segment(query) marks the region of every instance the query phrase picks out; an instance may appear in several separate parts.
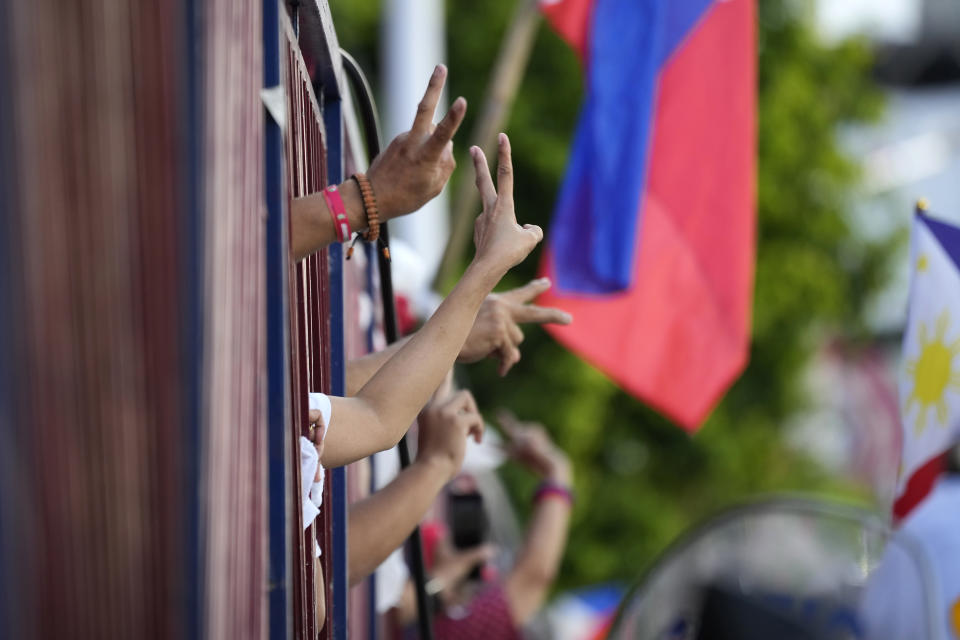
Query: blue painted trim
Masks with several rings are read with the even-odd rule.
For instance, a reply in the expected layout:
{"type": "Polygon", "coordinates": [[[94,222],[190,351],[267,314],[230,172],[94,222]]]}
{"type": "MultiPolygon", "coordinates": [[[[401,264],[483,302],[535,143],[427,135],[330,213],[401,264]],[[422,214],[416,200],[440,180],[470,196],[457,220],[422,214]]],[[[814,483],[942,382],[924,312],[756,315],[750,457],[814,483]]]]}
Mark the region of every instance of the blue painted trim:
{"type": "Polygon", "coordinates": [[[184,303],[181,308],[181,371],[183,383],[183,442],[182,455],[184,512],[183,519],[184,552],[182,557],[184,577],[183,594],[185,637],[193,640],[203,637],[205,566],[202,541],[205,522],[200,499],[202,447],[203,348],[204,298],[202,271],[204,263],[203,177],[203,54],[203,22],[204,3],[193,0],[184,0],[183,5],[183,25],[186,45],[183,72],[186,100],[181,103],[181,114],[184,125],[183,200],[180,237],[182,242],[180,282],[184,303]]]}
{"type": "MultiPolygon", "coordinates": [[[[344,466],[332,471],[332,543],[334,551],[332,559],[333,606],[332,611],[333,637],[339,640],[347,638],[347,596],[349,591],[347,565],[347,480],[344,466]]],[[[344,290],[343,265],[343,249],[341,244],[335,243],[329,247],[329,284],[331,321],[330,325],[331,389],[333,395],[345,396],[344,290]]],[[[343,179],[342,103],[338,101],[324,101],[323,112],[327,146],[328,183],[339,184],[343,179]]]]}
{"type": "MultiPolygon", "coordinates": [[[[266,237],[266,253],[268,432],[268,555],[269,559],[268,580],[269,634],[274,640],[286,640],[292,635],[291,574],[291,553],[289,542],[292,538],[291,522],[289,517],[288,392],[289,381],[287,276],[288,271],[287,226],[283,199],[285,195],[283,180],[283,137],[279,126],[264,108],[265,128],[265,196],[267,208],[266,237]]],[[[279,4],[276,0],[263,0],[264,87],[274,87],[281,83],[279,4]]]]}

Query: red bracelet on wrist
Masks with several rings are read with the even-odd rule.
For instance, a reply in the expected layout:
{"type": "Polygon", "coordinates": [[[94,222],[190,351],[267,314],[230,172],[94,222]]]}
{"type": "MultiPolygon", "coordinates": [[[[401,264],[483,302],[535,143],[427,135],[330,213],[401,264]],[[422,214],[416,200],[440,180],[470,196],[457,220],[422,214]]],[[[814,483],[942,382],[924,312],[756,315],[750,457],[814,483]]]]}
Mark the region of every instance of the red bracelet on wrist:
{"type": "Polygon", "coordinates": [[[351,235],[351,231],[344,203],[336,185],[331,185],[322,191],[323,196],[334,223],[338,241],[342,243],[348,241],[351,235]]]}
{"type": "Polygon", "coordinates": [[[538,487],[533,497],[533,502],[537,503],[546,498],[551,497],[561,498],[567,501],[571,507],[574,503],[574,493],[570,488],[555,482],[547,481],[543,481],[538,487]]]}

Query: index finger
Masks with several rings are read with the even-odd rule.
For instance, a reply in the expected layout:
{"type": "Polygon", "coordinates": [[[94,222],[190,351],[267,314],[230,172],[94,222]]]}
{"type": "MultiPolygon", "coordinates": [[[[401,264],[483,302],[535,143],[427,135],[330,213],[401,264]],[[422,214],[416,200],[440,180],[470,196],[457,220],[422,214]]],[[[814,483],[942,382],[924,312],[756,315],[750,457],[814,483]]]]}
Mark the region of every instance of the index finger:
{"type": "Polygon", "coordinates": [[[474,146],[469,150],[474,163],[475,174],[476,178],[475,183],[481,198],[485,210],[491,208],[495,205],[497,198],[497,194],[493,184],[486,158],[481,148],[477,146],[474,146]]]}
{"type": "Polygon", "coordinates": [[[498,161],[498,183],[497,192],[499,198],[504,198],[512,202],[513,196],[513,171],[511,153],[511,148],[509,140],[505,133],[500,133],[499,138],[498,161]]]}
{"type": "Polygon", "coordinates": [[[540,324],[549,323],[554,324],[567,325],[572,322],[572,316],[568,313],[560,309],[527,304],[520,306],[513,310],[512,314],[515,321],[525,323],[535,323],[540,324]]]}
{"type": "Polygon", "coordinates": [[[469,390],[463,389],[454,393],[447,403],[458,411],[465,411],[469,413],[479,414],[479,412],[475,400],[469,390]]]}
{"type": "Polygon", "coordinates": [[[545,277],[533,280],[522,286],[499,294],[502,297],[516,303],[525,303],[530,301],[549,289],[551,285],[550,279],[545,277]]]}
{"type": "Polygon", "coordinates": [[[452,139],[463,120],[466,110],[466,100],[460,96],[453,104],[447,114],[443,119],[436,127],[430,137],[425,144],[426,153],[433,156],[439,156],[443,151],[446,146],[452,139]]]}
{"type": "Polygon", "coordinates": [[[410,131],[422,134],[429,134],[431,130],[435,110],[440,98],[446,77],[447,70],[445,66],[441,64],[436,66],[433,73],[430,78],[426,91],[422,99],[418,105],[413,125],[410,131]]]}

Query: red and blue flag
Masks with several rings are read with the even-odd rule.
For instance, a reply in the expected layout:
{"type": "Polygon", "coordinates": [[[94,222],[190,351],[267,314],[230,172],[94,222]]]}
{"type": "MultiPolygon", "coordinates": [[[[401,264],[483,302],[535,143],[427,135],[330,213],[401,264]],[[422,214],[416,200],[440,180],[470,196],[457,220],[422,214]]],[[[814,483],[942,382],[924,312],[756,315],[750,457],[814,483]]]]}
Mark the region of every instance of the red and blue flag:
{"type": "Polygon", "coordinates": [[[754,0],[559,0],[540,4],[549,22],[580,54],[584,62],[586,91],[567,171],[549,231],[543,269],[556,285],[541,301],[570,311],[577,318],[571,326],[550,328],[556,338],[608,374],[621,385],[690,430],[698,427],[747,362],[755,244],[755,169],[756,57],[754,0]]]}

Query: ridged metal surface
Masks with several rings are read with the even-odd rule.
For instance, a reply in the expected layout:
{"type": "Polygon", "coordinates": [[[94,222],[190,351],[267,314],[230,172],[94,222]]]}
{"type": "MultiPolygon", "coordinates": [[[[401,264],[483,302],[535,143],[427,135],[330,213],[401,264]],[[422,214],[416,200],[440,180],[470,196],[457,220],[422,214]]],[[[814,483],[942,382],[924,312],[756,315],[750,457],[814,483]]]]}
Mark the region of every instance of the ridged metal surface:
{"type": "MultiPolygon", "coordinates": [[[[0,9],[0,78],[11,88],[0,101],[2,191],[0,306],[0,577],[0,638],[262,638],[267,636],[266,321],[264,111],[258,95],[263,84],[262,3],[228,1],[159,3],[100,0],[84,3],[5,3],[0,9]]],[[[306,428],[306,391],[330,391],[328,253],[321,252],[297,265],[290,261],[291,495],[299,493],[298,435],[306,428]]],[[[289,197],[317,191],[326,183],[323,119],[289,24],[284,26],[289,112],[285,143],[289,197]]],[[[296,523],[291,598],[296,638],[315,638],[312,537],[296,523]]],[[[327,564],[333,556],[328,509],[317,532],[327,564]]],[[[290,500],[290,517],[299,521],[299,500],[290,500]]]]}
{"type": "Polygon", "coordinates": [[[178,5],[103,0],[85,3],[7,3],[1,39],[9,53],[7,73],[12,110],[1,124],[3,143],[12,155],[17,187],[0,206],[10,224],[0,247],[11,282],[1,303],[14,340],[2,366],[13,373],[5,400],[4,441],[3,482],[0,507],[3,535],[4,598],[16,594],[0,635],[13,638],[82,638],[185,637],[183,586],[185,579],[183,497],[183,391],[179,383],[184,362],[178,288],[182,244],[178,235],[183,197],[179,58],[183,20],[178,5]]]}
{"type": "MultiPolygon", "coordinates": [[[[299,435],[307,435],[307,392],[330,392],[330,365],[328,345],[330,338],[330,315],[328,289],[328,256],[326,250],[322,250],[296,264],[291,262],[291,304],[295,307],[291,314],[292,386],[294,393],[294,425],[291,430],[294,476],[299,487],[299,435]]],[[[286,136],[289,189],[291,198],[317,192],[326,186],[326,154],[323,124],[319,105],[313,92],[309,73],[299,51],[296,38],[289,24],[285,23],[287,63],[286,93],[289,107],[289,117],[286,136]]],[[[328,614],[332,608],[329,560],[334,552],[329,535],[329,508],[323,508],[317,524],[302,535],[302,513],[297,512],[297,539],[294,544],[293,576],[294,636],[298,638],[315,638],[319,633],[316,625],[313,543],[315,536],[323,550],[326,605],[328,614]]],[[[324,504],[330,505],[330,482],[326,482],[324,504]]]]}
{"type": "Polygon", "coordinates": [[[265,267],[263,149],[264,109],[258,98],[262,81],[261,5],[258,1],[210,0],[202,4],[205,13],[203,107],[204,129],[205,277],[204,375],[203,432],[201,467],[203,529],[205,638],[261,638],[266,636],[265,564],[266,544],[266,408],[265,267]]]}
{"type": "Polygon", "coordinates": [[[0,638],[264,638],[265,557],[263,180],[260,3],[162,3],[101,0],[82,3],[8,3],[3,8],[5,104],[2,126],[5,169],[16,174],[16,190],[4,190],[1,253],[6,277],[0,300],[4,317],[2,423],[3,471],[0,475],[0,565],[5,607],[0,619],[0,638]],[[189,152],[202,149],[196,168],[203,197],[192,207],[189,152]],[[189,133],[201,132],[203,142],[194,146],[189,133]],[[191,50],[202,69],[190,69],[191,50]],[[190,91],[193,78],[201,79],[198,92],[190,91]],[[186,399],[198,397],[195,414],[186,399]]]}

